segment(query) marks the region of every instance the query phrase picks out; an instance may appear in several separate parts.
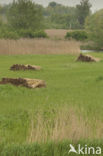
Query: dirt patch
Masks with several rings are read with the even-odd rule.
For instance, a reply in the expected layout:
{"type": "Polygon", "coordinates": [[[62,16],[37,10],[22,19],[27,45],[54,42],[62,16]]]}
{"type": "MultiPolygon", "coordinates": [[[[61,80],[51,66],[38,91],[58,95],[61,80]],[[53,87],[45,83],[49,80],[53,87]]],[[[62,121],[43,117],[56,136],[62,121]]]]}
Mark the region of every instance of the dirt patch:
{"type": "Polygon", "coordinates": [[[21,78],[3,78],[1,82],[0,80],[0,84],[8,84],[8,83],[18,86],[22,86],[30,88],[39,88],[46,87],[46,85],[44,81],[42,80],[35,79],[21,78]]]}
{"type": "Polygon", "coordinates": [[[48,29],[44,31],[48,34],[49,37],[53,39],[57,38],[60,39],[64,39],[65,36],[68,31],[72,31],[71,30],[61,29],[48,29]]]}
{"type": "Polygon", "coordinates": [[[89,62],[99,62],[100,60],[100,59],[92,57],[93,56],[80,54],[76,61],[89,62]]]}
{"type": "Polygon", "coordinates": [[[40,70],[42,68],[39,66],[29,65],[15,64],[12,66],[11,66],[10,70],[15,70],[13,71],[18,70],[40,70]]]}

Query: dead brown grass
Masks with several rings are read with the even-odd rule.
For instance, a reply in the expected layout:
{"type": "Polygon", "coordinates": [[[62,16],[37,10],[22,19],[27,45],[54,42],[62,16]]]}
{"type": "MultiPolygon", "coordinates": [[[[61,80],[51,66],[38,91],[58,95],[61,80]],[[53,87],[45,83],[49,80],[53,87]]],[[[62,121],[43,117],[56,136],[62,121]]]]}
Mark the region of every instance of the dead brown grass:
{"type": "Polygon", "coordinates": [[[49,140],[55,141],[59,141],[67,139],[75,141],[77,141],[81,139],[99,139],[103,137],[103,133],[102,132],[103,128],[103,124],[101,121],[93,120],[91,121],[87,118],[83,118],[83,116],[76,113],[78,112],[76,109],[72,108],[67,109],[67,107],[66,107],[59,109],[59,111],[57,110],[55,118],[53,119],[50,118],[46,119],[43,117],[43,113],[39,112],[37,116],[36,115],[36,119],[34,122],[34,118],[32,115],[31,121],[29,133],[29,135],[27,138],[27,142],[31,143],[32,142],[45,142],[49,140]]]}
{"type": "Polygon", "coordinates": [[[55,40],[47,39],[21,39],[19,40],[0,40],[0,54],[5,54],[3,55],[8,54],[70,54],[68,53],[72,54],[76,54],[80,53],[80,43],[75,41],[56,40],[55,42],[55,40]]]}
{"type": "Polygon", "coordinates": [[[46,32],[50,38],[64,39],[65,36],[68,31],[72,31],[71,30],[59,29],[47,29],[46,32]]]}

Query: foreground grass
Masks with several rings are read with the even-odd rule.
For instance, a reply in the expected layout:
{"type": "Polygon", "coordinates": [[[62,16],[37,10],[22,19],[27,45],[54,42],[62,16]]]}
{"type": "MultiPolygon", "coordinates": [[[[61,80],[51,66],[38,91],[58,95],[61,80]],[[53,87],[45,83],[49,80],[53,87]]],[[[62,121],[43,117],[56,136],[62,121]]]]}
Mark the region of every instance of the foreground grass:
{"type": "MultiPolygon", "coordinates": [[[[0,78],[5,77],[21,77],[34,78],[41,79],[46,81],[47,87],[40,89],[29,89],[22,87],[17,87],[10,85],[0,85],[0,137],[1,151],[5,150],[4,151],[4,156],[7,151],[17,150],[22,151],[25,143],[26,149],[31,148],[32,145],[27,145],[36,142],[40,143],[40,144],[33,149],[37,147],[36,151],[41,152],[37,149],[42,147],[41,142],[46,144],[48,141],[47,149],[49,153],[49,145],[52,153],[55,145],[48,144],[52,141],[58,142],[57,146],[59,146],[59,142],[62,142],[59,147],[63,146],[63,140],[69,140],[66,144],[68,147],[69,142],[77,143],[80,140],[86,140],[88,144],[88,142],[94,140],[98,140],[102,142],[103,134],[103,107],[102,103],[103,99],[103,61],[96,63],[79,63],[75,62],[76,57],[71,55],[23,55],[9,56],[0,56],[0,78]],[[14,72],[9,70],[10,66],[15,63],[38,65],[42,66],[42,71],[24,71],[14,72]]],[[[92,54],[97,57],[103,58],[103,54],[100,53],[96,54],[92,54]]],[[[6,154],[12,156],[16,154],[10,153],[6,154]]],[[[59,151],[61,155],[65,155],[65,154],[59,151]]],[[[60,156],[60,154],[54,154],[56,156],[60,156]]],[[[40,154],[33,154],[38,156],[42,154],[40,154]]],[[[53,154],[48,154],[49,156],[53,156],[53,154]]]]}
{"type": "MultiPolygon", "coordinates": [[[[73,143],[71,144],[76,148],[74,149],[78,150],[78,144],[81,144],[82,147],[85,147],[86,144],[87,146],[87,147],[91,147],[91,145],[96,149],[97,146],[98,148],[98,143],[102,150],[103,148],[103,144],[98,142],[94,141],[94,143],[90,142],[88,142],[88,145],[87,142],[81,141],[80,141],[75,144],[74,143],[67,141],[64,141],[56,143],[50,142],[42,144],[40,142],[39,144],[37,143],[32,144],[28,145],[29,144],[19,145],[18,144],[6,145],[3,149],[3,145],[0,146],[0,156],[69,156],[67,155],[72,156],[78,155],[74,153],[69,153],[69,148],[70,150],[69,144],[73,143]]],[[[90,155],[89,153],[90,156],[96,156],[96,154],[92,154],[92,150],[90,155]]],[[[79,154],[81,156],[86,154],[79,154]]],[[[83,151],[84,153],[84,150],[83,151]]]]}

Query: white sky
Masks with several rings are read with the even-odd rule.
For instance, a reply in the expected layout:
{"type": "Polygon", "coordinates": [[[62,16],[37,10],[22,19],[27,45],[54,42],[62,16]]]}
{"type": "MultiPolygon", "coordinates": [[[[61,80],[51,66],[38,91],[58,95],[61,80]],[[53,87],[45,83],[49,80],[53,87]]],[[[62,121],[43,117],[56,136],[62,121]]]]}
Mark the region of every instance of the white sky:
{"type": "MultiPolygon", "coordinates": [[[[80,2],[80,0],[32,0],[36,3],[38,3],[44,5],[42,6],[47,6],[49,2],[55,1],[56,2],[69,6],[74,6],[80,2]]],[[[99,9],[103,8],[103,0],[90,0],[90,1],[92,5],[92,10],[95,11],[99,9]]],[[[2,4],[11,2],[14,0],[0,0],[0,4],[1,2],[2,4]]]]}

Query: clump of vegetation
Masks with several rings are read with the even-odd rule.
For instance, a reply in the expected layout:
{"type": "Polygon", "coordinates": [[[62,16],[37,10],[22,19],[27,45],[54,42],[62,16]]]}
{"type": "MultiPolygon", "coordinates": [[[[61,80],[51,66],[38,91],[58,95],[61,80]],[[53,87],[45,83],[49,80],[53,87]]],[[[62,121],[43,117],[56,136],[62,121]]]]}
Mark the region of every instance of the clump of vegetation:
{"type": "Polygon", "coordinates": [[[21,30],[19,30],[18,33],[21,39],[22,38],[47,38],[48,37],[46,33],[47,32],[45,32],[42,30],[33,31],[30,29],[24,29],[26,30],[23,29],[21,30]]]}
{"type": "Polygon", "coordinates": [[[34,38],[34,32],[31,30],[29,29],[25,30],[27,29],[22,29],[18,31],[19,36],[23,38],[34,38]]]}
{"type": "Polygon", "coordinates": [[[34,32],[34,37],[37,38],[47,38],[48,37],[46,33],[47,32],[45,32],[41,30],[40,31],[34,32]]]}
{"type": "Polygon", "coordinates": [[[3,39],[13,39],[17,40],[15,39],[26,38],[47,38],[48,37],[45,31],[41,30],[35,31],[33,31],[29,29],[25,30],[27,29],[15,30],[10,29],[6,28],[8,29],[1,29],[0,32],[0,38],[3,39]]]}
{"type": "Polygon", "coordinates": [[[0,31],[0,39],[14,39],[15,40],[20,38],[19,34],[15,31],[13,30],[11,30],[7,28],[1,28],[0,31]]]}
{"type": "Polygon", "coordinates": [[[64,37],[67,39],[73,39],[82,41],[87,39],[88,37],[88,35],[86,31],[74,31],[72,32],[67,32],[66,36],[64,37]]]}

